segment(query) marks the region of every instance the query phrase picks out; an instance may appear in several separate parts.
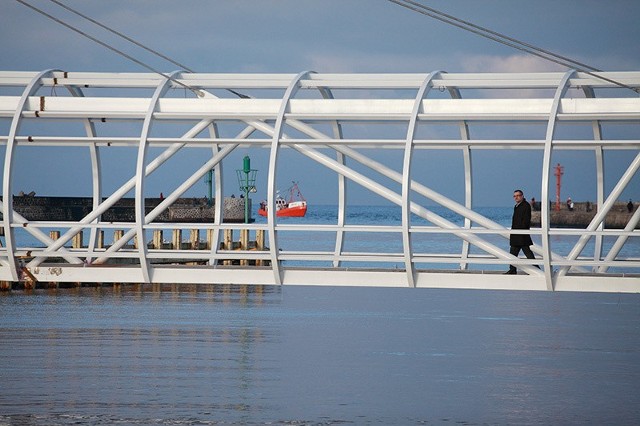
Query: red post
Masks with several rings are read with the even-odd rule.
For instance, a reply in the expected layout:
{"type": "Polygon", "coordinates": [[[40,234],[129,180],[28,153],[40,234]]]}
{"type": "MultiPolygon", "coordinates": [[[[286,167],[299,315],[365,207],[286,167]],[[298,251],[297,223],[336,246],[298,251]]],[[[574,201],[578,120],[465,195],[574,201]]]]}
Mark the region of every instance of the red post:
{"type": "Polygon", "coordinates": [[[556,196],[555,211],[560,211],[560,204],[561,182],[561,177],[563,174],[563,168],[559,163],[555,166],[555,170],[554,174],[556,177],[556,196]]]}

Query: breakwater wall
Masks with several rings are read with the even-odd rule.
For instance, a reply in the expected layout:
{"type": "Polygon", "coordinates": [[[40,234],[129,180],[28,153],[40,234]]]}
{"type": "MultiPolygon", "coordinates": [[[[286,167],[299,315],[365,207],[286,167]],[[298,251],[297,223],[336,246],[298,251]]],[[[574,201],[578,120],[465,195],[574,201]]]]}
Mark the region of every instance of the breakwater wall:
{"type": "MultiPolygon", "coordinates": [[[[555,210],[555,204],[553,201],[550,205],[550,225],[554,227],[581,228],[586,228],[597,213],[597,205],[589,202],[574,202],[573,210],[570,210],[566,203],[561,203],[559,212],[555,210]]],[[[616,202],[605,218],[605,227],[611,229],[621,229],[625,228],[636,209],[639,207],[639,203],[634,203],[630,212],[626,202],[616,202]]],[[[532,212],[532,227],[539,227],[541,223],[541,213],[539,210],[540,206],[537,202],[536,208],[532,212]]],[[[640,230],[640,223],[635,227],[640,230]]]]}
{"type": "MultiPolygon", "coordinates": [[[[78,221],[85,217],[93,210],[91,197],[59,197],[24,195],[13,195],[13,210],[29,220],[38,221],[78,221]]],[[[212,223],[215,218],[215,199],[213,205],[209,206],[206,198],[180,198],[159,215],[153,222],[212,223]]],[[[131,198],[123,198],[117,202],[102,215],[102,220],[108,222],[135,222],[135,200],[131,198]]],[[[245,198],[225,197],[223,201],[223,222],[232,223],[244,223],[245,198]]],[[[149,213],[160,204],[162,198],[145,198],[145,214],[149,213]]],[[[249,199],[249,211],[251,212],[251,200],[249,199]]]]}

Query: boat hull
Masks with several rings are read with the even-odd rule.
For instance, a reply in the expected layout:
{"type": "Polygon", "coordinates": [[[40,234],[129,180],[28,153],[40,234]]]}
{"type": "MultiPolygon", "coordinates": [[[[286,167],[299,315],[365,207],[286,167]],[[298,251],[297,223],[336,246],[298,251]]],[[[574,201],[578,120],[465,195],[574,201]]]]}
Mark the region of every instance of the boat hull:
{"type": "MultiPolygon", "coordinates": [[[[276,217],[304,217],[307,210],[307,205],[303,206],[279,209],[276,213],[276,217]]],[[[257,213],[261,216],[267,217],[268,213],[266,209],[259,209],[257,213]]]]}

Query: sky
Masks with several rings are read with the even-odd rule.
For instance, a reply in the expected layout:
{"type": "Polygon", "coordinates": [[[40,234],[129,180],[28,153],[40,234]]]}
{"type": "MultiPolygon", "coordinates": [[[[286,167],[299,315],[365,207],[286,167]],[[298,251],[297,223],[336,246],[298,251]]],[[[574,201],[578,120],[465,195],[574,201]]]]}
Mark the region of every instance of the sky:
{"type": "MultiPolygon", "coordinates": [[[[502,72],[565,71],[562,67],[416,13],[385,0],[214,0],[200,1],[130,0],[88,1],[62,0],[68,5],[199,72],[249,73],[256,72],[296,73],[307,70],[323,73],[399,72],[426,73],[435,70],[454,72],[502,72]]],[[[640,71],[640,27],[637,22],[640,11],[639,1],[493,0],[435,0],[422,3],[446,13],[607,71],[640,71]]],[[[147,72],[141,66],[111,52],[12,0],[0,0],[0,70],[39,71],[52,68],[68,71],[147,72]]],[[[528,196],[540,197],[540,155],[517,152],[498,156],[488,152],[474,154],[474,204],[482,206],[510,205],[513,188],[523,188],[528,196]]],[[[564,164],[563,196],[571,196],[575,201],[595,198],[594,156],[584,152],[558,153],[554,159],[564,164]]],[[[161,71],[170,72],[177,67],[126,43],[46,0],[25,0],[34,5],[122,50],[161,71]]],[[[28,173],[17,174],[14,189],[35,189],[39,195],[73,195],[74,176],[69,169],[56,171],[57,181],[46,166],[29,166],[28,173]]],[[[286,178],[298,180],[306,198],[312,203],[327,204],[335,201],[335,191],[327,188],[324,179],[306,175],[302,166],[277,184],[286,189],[286,178]]],[[[432,186],[459,200],[462,196],[460,173],[448,177],[449,166],[437,161],[424,169],[425,179],[432,186]]],[[[608,190],[630,162],[630,152],[618,152],[605,156],[608,190]]],[[[620,198],[640,200],[640,178],[636,177],[620,198]]],[[[380,200],[350,190],[355,204],[377,204],[380,200]]],[[[238,191],[234,173],[225,178],[225,194],[238,191]]],[[[444,160],[459,168],[461,159],[444,156],[444,160]]],[[[161,190],[161,183],[150,180],[152,191],[161,190]]],[[[199,195],[206,191],[198,186],[193,193],[199,195]]]]}

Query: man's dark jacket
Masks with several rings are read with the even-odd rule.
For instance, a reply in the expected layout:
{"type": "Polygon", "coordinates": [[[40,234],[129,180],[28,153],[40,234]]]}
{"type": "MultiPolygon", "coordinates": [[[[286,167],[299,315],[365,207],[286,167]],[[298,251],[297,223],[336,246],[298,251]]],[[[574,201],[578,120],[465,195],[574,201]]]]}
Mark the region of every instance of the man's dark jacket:
{"type": "MultiPolygon", "coordinates": [[[[531,219],[531,206],[524,198],[521,203],[515,206],[512,221],[512,229],[530,229],[531,219]]],[[[531,237],[527,234],[510,234],[510,246],[529,246],[533,244],[531,237]]]]}

